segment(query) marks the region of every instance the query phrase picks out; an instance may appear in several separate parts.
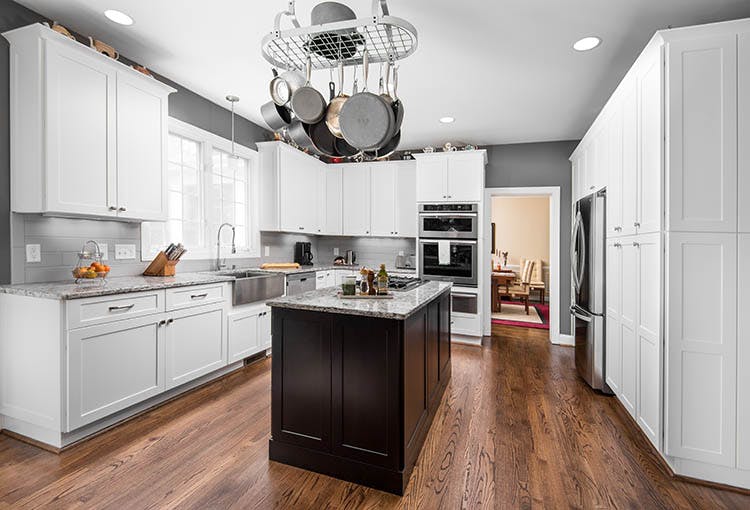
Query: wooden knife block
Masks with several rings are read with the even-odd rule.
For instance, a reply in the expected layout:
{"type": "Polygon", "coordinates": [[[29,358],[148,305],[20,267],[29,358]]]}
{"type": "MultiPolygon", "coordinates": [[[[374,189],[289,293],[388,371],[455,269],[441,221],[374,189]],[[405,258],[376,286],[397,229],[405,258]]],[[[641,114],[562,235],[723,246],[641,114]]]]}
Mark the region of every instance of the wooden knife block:
{"type": "Polygon", "coordinates": [[[162,250],[149,265],[143,273],[144,276],[157,276],[166,277],[175,275],[175,268],[179,261],[180,260],[168,260],[164,252],[162,250]]]}

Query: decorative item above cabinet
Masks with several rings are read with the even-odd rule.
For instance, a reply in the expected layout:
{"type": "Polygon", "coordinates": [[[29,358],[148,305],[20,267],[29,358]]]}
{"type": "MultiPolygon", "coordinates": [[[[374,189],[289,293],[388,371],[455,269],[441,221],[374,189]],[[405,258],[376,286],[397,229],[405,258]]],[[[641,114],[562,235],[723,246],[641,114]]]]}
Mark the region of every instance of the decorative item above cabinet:
{"type": "Polygon", "coordinates": [[[168,97],[175,89],[70,39],[41,24],[34,24],[2,34],[10,41],[11,199],[13,212],[103,218],[131,221],[164,221],[166,217],[166,174],[168,123],[168,97]]]}

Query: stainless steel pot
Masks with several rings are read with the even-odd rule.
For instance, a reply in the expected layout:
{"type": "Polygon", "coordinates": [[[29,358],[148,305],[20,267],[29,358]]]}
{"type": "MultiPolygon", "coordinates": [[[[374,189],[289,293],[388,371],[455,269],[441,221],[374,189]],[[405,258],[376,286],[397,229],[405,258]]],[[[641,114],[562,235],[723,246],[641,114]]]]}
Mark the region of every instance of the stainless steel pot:
{"type": "Polygon", "coordinates": [[[283,106],[280,106],[273,101],[270,101],[261,106],[261,114],[264,120],[270,129],[274,131],[278,131],[288,125],[291,121],[291,114],[287,108],[283,106]]]}

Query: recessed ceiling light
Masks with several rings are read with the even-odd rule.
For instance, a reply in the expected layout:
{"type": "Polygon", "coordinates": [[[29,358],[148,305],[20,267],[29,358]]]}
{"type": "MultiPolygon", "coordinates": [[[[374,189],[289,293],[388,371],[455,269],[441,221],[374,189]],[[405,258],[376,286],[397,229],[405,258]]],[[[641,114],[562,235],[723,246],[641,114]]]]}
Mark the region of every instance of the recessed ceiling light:
{"type": "Polygon", "coordinates": [[[455,118],[451,116],[440,117],[439,121],[444,124],[449,124],[454,122],[455,120],[455,118]]]}
{"type": "Polygon", "coordinates": [[[105,11],[104,14],[108,19],[118,24],[128,26],[133,24],[134,20],[128,15],[120,11],[111,9],[105,11]]]}
{"type": "Polygon", "coordinates": [[[601,41],[600,37],[590,36],[589,37],[585,37],[579,40],[574,43],[573,48],[577,51],[588,51],[593,49],[600,45],[601,41]]]}

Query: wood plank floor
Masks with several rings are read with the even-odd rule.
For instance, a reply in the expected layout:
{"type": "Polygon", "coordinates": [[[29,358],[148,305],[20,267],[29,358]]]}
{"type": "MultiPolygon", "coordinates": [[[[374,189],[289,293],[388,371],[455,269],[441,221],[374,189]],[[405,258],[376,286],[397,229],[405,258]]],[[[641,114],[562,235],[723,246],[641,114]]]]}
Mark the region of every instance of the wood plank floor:
{"type": "Polygon", "coordinates": [[[57,455],[0,435],[0,508],[285,508],[315,509],[324,508],[492,508],[707,508],[750,508],[750,496],[673,480],[615,399],[593,393],[575,374],[572,348],[549,346],[546,331],[494,326],[492,339],[481,348],[453,345],[453,378],[403,498],[268,461],[270,418],[270,363],[267,359],[57,455]]]}

